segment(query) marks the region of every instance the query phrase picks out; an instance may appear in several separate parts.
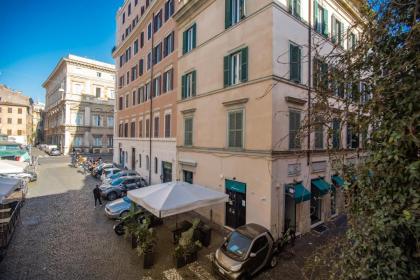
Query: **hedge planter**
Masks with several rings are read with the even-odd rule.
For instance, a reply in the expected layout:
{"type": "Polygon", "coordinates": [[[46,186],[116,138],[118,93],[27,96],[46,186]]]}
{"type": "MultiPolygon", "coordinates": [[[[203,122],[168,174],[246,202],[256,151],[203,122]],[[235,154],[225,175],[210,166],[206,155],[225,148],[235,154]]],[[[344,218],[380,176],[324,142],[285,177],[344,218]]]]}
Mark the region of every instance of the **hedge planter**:
{"type": "Polygon", "coordinates": [[[180,256],[178,257],[174,257],[175,266],[177,269],[182,267],[186,265],[185,257],[184,256],[180,256]]]}
{"type": "Polygon", "coordinates": [[[152,267],[154,263],[154,255],[153,251],[148,252],[144,253],[143,266],[144,269],[148,269],[152,267]]]}

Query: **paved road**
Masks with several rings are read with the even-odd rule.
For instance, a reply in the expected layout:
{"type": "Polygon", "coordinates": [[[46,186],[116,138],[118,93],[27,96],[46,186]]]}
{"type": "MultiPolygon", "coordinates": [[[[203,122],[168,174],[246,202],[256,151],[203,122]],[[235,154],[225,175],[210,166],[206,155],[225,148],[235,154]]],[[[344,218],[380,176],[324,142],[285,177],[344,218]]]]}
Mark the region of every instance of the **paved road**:
{"type": "MultiPolygon", "coordinates": [[[[171,253],[173,249],[169,234],[160,240],[158,244],[166,249],[159,248],[158,261],[161,265],[155,265],[154,269],[146,271],[142,269],[141,260],[131,248],[128,241],[114,234],[112,228],[114,222],[104,217],[103,208],[94,208],[92,194],[92,190],[97,181],[90,176],[86,176],[76,169],[68,166],[70,158],[65,156],[55,157],[45,156],[39,159],[38,174],[38,181],[30,184],[28,198],[21,212],[21,222],[18,226],[6,256],[0,264],[0,279],[15,280],[31,279],[38,280],[61,279],[65,280],[90,279],[110,280],[119,279],[129,280],[133,279],[146,280],[217,279],[211,272],[208,256],[214,247],[200,251],[199,262],[191,264],[179,270],[173,269],[171,253]]],[[[317,246],[327,242],[327,236],[318,236],[309,234],[297,242],[291,258],[282,256],[280,264],[273,270],[266,270],[259,274],[256,279],[272,280],[276,279],[303,279],[303,267],[306,259],[317,246]]],[[[342,227],[336,227],[331,233],[342,231],[342,227]]],[[[321,279],[325,277],[312,275],[311,279],[321,279]]],[[[221,237],[213,243],[220,244],[221,237]]],[[[36,151],[39,155],[43,152],[36,151]]]]}

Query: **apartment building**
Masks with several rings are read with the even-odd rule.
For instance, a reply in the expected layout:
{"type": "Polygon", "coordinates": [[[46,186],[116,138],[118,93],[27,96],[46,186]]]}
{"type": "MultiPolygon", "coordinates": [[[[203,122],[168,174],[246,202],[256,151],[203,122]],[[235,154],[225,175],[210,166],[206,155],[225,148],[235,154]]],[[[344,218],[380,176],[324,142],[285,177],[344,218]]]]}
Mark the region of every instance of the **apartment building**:
{"type": "Polygon", "coordinates": [[[114,160],[130,169],[137,171],[153,184],[170,181],[175,178],[176,154],[176,102],[177,82],[175,78],[177,69],[177,56],[176,49],[177,41],[173,16],[180,2],[172,0],[126,0],[116,14],[117,26],[116,46],[113,51],[113,56],[116,61],[117,69],[117,105],[115,114],[116,122],[114,145],[114,160]]]}
{"type": "Polygon", "coordinates": [[[28,96],[24,96],[21,92],[12,90],[4,85],[0,84],[0,134],[8,135],[8,138],[22,144],[27,144],[30,142],[32,131],[32,104],[31,100],[28,96]]]}
{"type": "Polygon", "coordinates": [[[63,153],[67,154],[74,149],[86,152],[93,152],[97,153],[112,152],[113,146],[114,113],[115,97],[115,69],[114,65],[69,54],[60,60],[43,85],[46,91],[46,98],[44,128],[46,143],[58,145],[63,153]]]}
{"type": "MultiPolygon", "coordinates": [[[[178,69],[177,82],[181,84],[177,96],[177,179],[204,185],[228,194],[230,198],[227,204],[200,210],[201,214],[226,227],[235,228],[243,224],[253,222],[266,226],[278,237],[289,228],[295,229],[298,234],[306,232],[332,218],[343,210],[343,180],[330,162],[326,150],[327,145],[342,149],[349,161],[355,161],[352,151],[359,146],[359,138],[349,129],[340,129],[334,124],[335,133],[332,141],[327,141],[326,128],[321,125],[308,135],[298,137],[300,125],[307,112],[310,99],[308,93],[315,95],[320,76],[325,75],[329,65],[323,65],[321,58],[335,48],[343,50],[356,44],[357,33],[346,31],[357,19],[357,11],[351,1],[337,0],[312,1],[292,0],[190,0],[182,2],[174,17],[177,22],[177,37],[184,39],[178,41],[178,69]],[[315,44],[323,44],[318,53],[312,50],[315,44]],[[313,75],[309,75],[309,61],[313,75]]],[[[336,90],[334,98],[342,98],[342,92],[336,90]]]]}
{"type": "Polygon", "coordinates": [[[44,141],[44,116],[45,104],[40,102],[35,102],[32,106],[32,132],[33,144],[37,144],[45,142],[44,141]]]}

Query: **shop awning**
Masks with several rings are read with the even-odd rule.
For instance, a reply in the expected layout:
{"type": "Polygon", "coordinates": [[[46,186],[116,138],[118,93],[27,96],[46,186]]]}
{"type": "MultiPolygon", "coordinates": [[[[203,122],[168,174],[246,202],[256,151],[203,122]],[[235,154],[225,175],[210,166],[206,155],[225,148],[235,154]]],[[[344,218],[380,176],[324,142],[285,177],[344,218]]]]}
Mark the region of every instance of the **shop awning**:
{"type": "Polygon", "coordinates": [[[331,186],[325,180],[321,178],[317,179],[315,179],[311,181],[312,185],[316,187],[321,195],[324,195],[329,192],[331,186]]]}
{"type": "Polygon", "coordinates": [[[342,187],[344,186],[344,182],[345,182],[343,178],[337,175],[335,175],[331,177],[332,180],[337,186],[342,187]]]}
{"type": "Polygon", "coordinates": [[[293,194],[294,199],[296,203],[304,202],[305,201],[310,200],[311,196],[311,193],[304,187],[302,183],[297,183],[295,184],[291,184],[287,185],[286,191],[291,194],[293,194]]]}

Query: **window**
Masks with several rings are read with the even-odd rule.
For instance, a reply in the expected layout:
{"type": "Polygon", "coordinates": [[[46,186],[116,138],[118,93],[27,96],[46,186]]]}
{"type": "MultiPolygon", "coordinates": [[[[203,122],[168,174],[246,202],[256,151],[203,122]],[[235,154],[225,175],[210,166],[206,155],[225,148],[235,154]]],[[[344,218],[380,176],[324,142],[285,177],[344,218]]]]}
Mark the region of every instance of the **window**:
{"type": "Polygon", "coordinates": [[[83,125],[84,114],[81,112],[76,112],[74,116],[74,120],[75,121],[71,122],[77,126],[79,126],[83,125]]]}
{"type": "Polygon", "coordinates": [[[191,117],[184,119],[184,145],[187,146],[192,146],[193,142],[193,118],[191,117]]]}
{"type": "Polygon", "coordinates": [[[289,57],[290,69],[290,80],[300,84],[301,81],[301,50],[299,46],[292,44],[290,44],[290,53],[289,57]]]}
{"type": "Polygon", "coordinates": [[[131,122],[130,129],[130,134],[131,138],[134,138],[135,136],[135,122],[131,122]]]}
{"type": "Polygon", "coordinates": [[[157,76],[159,77],[154,78],[153,83],[154,88],[153,97],[155,97],[160,96],[161,88],[161,76],[157,76]]]}
{"type": "Polygon", "coordinates": [[[93,115],[93,126],[94,126],[98,127],[102,125],[101,122],[101,116],[99,115],[93,115]]]}
{"type": "Polygon", "coordinates": [[[18,114],[22,114],[22,108],[18,108],[18,114]]]}
{"type": "Polygon", "coordinates": [[[12,124],[12,118],[8,118],[7,121],[8,124],[12,124]]]}
{"type": "Polygon", "coordinates": [[[18,124],[22,124],[22,119],[20,117],[18,120],[18,124]]]}
{"type": "Polygon", "coordinates": [[[182,99],[184,99],[192,97],[196,95],[196,71],[192,71],[192,72],[186,74],[182,76],[182,99]]]}
{"type": "Polygon", "coordinates": [[[241,82],[246,82],[248,79],[248,48],[246,47],[236,52],[224,57],[224,85],[225,87],[237,84],[241,82]]]}
{"type": "Polygon", "coordinates": [[[147,84],[146,82],[145,89],[145,101],[149,100],[150,98],[151,84],[149,81],[147,84]]]}
{"type": "Polygon", "coordinates": [[[289,12],[294,16],[300,19],[301,5],[300,0],[290,0],[288,1],[289,5],[289,12]]]}
{"type": "Polygon", "coordinates": [[[93,146],[96,147],[101,147],[102,145],[102,136],[100,135],[94,135],[93,138],[94,142],[93,140],[93,146]]]}
{"type": "Polygon", "coordinates": [[[12,113],[12,108],[10,107],[8,107],[8,113],[12,113]]]}
{"type": "Polygon", "coordinates": [[[138,104],[143,103],[144,101],[144,87],[142,86],[141,85],[138,89],[138,93],[137,100],[138,104]]]}
{"type": "Polygon", "coordinates": [[[126,137],[127,139],[128,135],[128,123],[125,123],[124,126],[124,137],[126,137]]]}
{"type": "Polygon", "coordinates": [[[125,107],[128,108],[129,106],[129,95],[127,94],[125,98],[125,104],[126,102],[125,107]]]}
{"type": "Polygon", "coordinates": [[[174,32],[172,31],[168,36],[164,38],[163,56],[164,57],[165,57],[170,54],[174,51],[174,32]]]}
{"type": "Polygon", "coordinates": [[[144,59],[140,59],[139,62],[139,76],[142,76],[144,72],[144,59]]]}
{"type": "Polygon", "coordinates": [[[155,64],[159,63],[162,59],[162,43],[159,43],[155,48],[154,46],[153,53],[153,64],[155,64]]]}
{"type": "Polygon", "coordinates": [[[138,52],[139,48],[138,40],[137,38],[134,42],[133,51],[134,49],[134,54],[135,56],[138,52]]]}
{"type": "Polygon", "coordinates": [[[118,101],[119,106],[119,110],[122,110],[123,108],[123,97],[119,97],[119,103],[118,101]]]}
{"type": "Polygon", "coordinates": [[[148,71],[151,67],[152,61],[152,54],[150,51],[147,56],[147,69],[148,71]]]}
{"type": "Polygon", "coordinates": [[[354,127],[351,125],[347,125],[347,148],[350,149],[355,149],[359,147],[359,136],[356,132],[354,127]]]}
{"type": "Polygon", "coordinates": [[[357,43],[357,39],[356,34],[355,34],[352,32],[350,32],[347,42],[347,48],[349,49],[353,49],[355,48],[357,43]]]}
{"type": "Polygon", "coordinates": [[[108,116],[107,119],[107,126],[109,127],[113,127],[114,125],[114,117],[112,116],[108,116]]]}
{"type": "Polygon", "coordinates": [[[151,21],[148,25],[147,30],[148,40],[150,40],[152,35],[152,24],[151,21]]]}
{"type": "Polygon", "coordinates": [[[99,98],[101,97],[101,88],[96,88],[96,97],[99,98]]]}
{"type": "Polygon", "coordinates": [[[150,119],[146,119],[146,138],[149,138],[150,136],[150,119]]]}
{"type": "Polygon", "coordinates": [[[159,117],[155,117],[154,120],[154,138],[158,138],[159,136],[159,117]]]}
{"type": "Polygon", "coordinates": [[[160,10],[154,17],[153,22],[154,32],[157,32],[162,26],[163,21],[162,20],[162,10],[160,10]]]}
{"type": "Polygon", "coordinates": [[[75,136],[73,140],[73,146],[77,147],[81,147],[83,143],[83,136],[78,136],[80,135],[76,136],[75,136]]]}
{"type": "Polygon", "coordinates": [[[169,0],[165,2],[165,21],[167,21],[174,13],[174,0],[169,0]]]}
{"type": "Polygon", "coordinates": [[[110,89],[109,92],[109,98],[111,99],[115,99],[115,93],[114,89],[110,89]]]}
{"type": "Polygon", "coordinates": [[[165,93],[169,91],[173,90],[173,69],[171,69],[163,73],[163,93],[165,93]]]}
{"type": "Polygon", "coordinates": [[[191,171],[183,170],[183,178],[184,182],[186,182],[192,184],[193,184],[193,173],[191,171]]]}
{"type": "Polygon", "coordinates": [[[323,124],[319,121],[314,124],[315,144],[314,142],[315,149],[322,149],[324,148],[323,141],[323,124]]]}
{"type": "Polygon", "coordinates": [[[138,2],[138,0],[135,0],[135,6],[137,6],[138,2]]]}
{"type": "Polygon", "coordinates": [[[340,120],[335,118],[332,123],[332,145],[334,149],[336,149],[340,148],[341,137],[340,136],[341,132],[340,125],[340,120]]]}
{"type": "Polygon", "coordinates": [[[196,24],[194,23],[190,28],[183,32],[183,54],[190,52],[190,51],[196,47],[196,24]]]}
{"type": "Polygon", "coordinates": [[[99,77],[101,77],[101,72],[97,72],[97,77],[101,78],[99,77]]]}
{"type": "Polygon", "coordinates": [[[239,22],[239,21],[245,17],[245,0],[225,0],[225,27],[226,29],[234,25],[239,22]]]}
{"type": "Polygon", "coordinates": [[[166,114],[165,117],[165,138],[170,138],[171,136],[171,116],[170,114],[166,114]]]}
{"type": "Polygon", "coordinates": [[[142,31],[140,35],[140,48],[143,48],[144,46],[144,32],[142,31]]]}
{"type": "Polygon", "coordinates": [[[132,94],[132,105],[134,106],[136,103],[136,96],[137,92],[135,91],[133,91],[132,94]]]}
{"type": "Polygon", "coordinates": [[[150,170],[150,160],[148,155],[146,155],[146,169],[149,170],[150,170]]]}
{"type": "Polygon", "coordinates": [[[108,135],[107,138],[107,147],[108,147],[112,148],[113,146],[113,137],[112,135],[108,135]]]}
{"type": "Polygon", "coordinates": [[[327,90],[328,88],[328,64],[316,58],[314,58],[313,65],[314,70],[313,79],[313,84],[316,89],[321,90],[327,90]]]}
{"type": "Polygon", "coordinates": [[[124,85],[124,75],[122,76],[120,76],[119,81],[119,88],[122,88],[124,85]]]}
{"type": "Polygon", "coordinates": [[[314,3],[314,20],[315,30],[321,34],[325,36],[328,36],[328,10],[324,8],[318,4],[317,0],[315,0],[314,3]]]}
{"type": "Polygon", "coordinates": [[[155,168],[154,172],[155,170],[155,174],[158,174],[158,159],[156,156],[154,159],[154,164],[155,168]]]}
{"type": "Polygon", "coordinates": [[[142,156],[143,155],[139,154],[139,168],[143,167],[142,166],[142,156]]]}
{"type": "Polygon", "coordinates": [[[300,149],[301,146],[299,134],[300,126],[301,113],[297,111],[289,111],[289,149],[300,149]]]}
{"type": "Polygon", "coordinates": [[[22,130],[17,130],[17,135],[20,136],[22,135],[22,130]]]}
{"type": "Polygon", "coordinates": [[[131,2],[128,6],[128,16],[132,15],[131,14],[131,2]]]}
{"type": "Polygon", "coordinates": [[[143,136],[143,121],[141,121],[143,120],[139,121],[139,138],[142,138],[143,136]]]}
{"type": "Polygon", "coordinates": [[[135,81],[133,80],[137,79],[137,65],[133,67],[132,66],[131,73],[131,81],[135,81]]]}
{"type": "Polygon", "coordinates": [[[130,47],[126,49],[126,54],[125,55],[126,59],[124,60],[129,61],[131,58],[131,47],[130,47]]]}
{"type": "Polygon", "coordinates": [[[336,19],[334,15],[332,15],[331,20],[332,28],[331,36],[332,34],[331,39],[333,43],[336,43],[343,47],[344,45],[344,36],[343,38],[344,30],[344,24],[338,20],[336,19]]]}
{"type": "Polygon", "coordinates": [[[130,72],[129,70],[126,74],[126,84],[128,85],[130,82],[130,72]]]}
{"type": "Polygon", "coordinates": [[[7,135],[10,136],[12,135],[12,130],[8,129],[7,131],[7,135]]]}
{"type": "Polygon", "coordinates": [[[244,118],[243,110],[236,110],[238,111],[234,111],[228,112],[228,147],[231,148],[243,148],[243,128],[244,118]]]}

